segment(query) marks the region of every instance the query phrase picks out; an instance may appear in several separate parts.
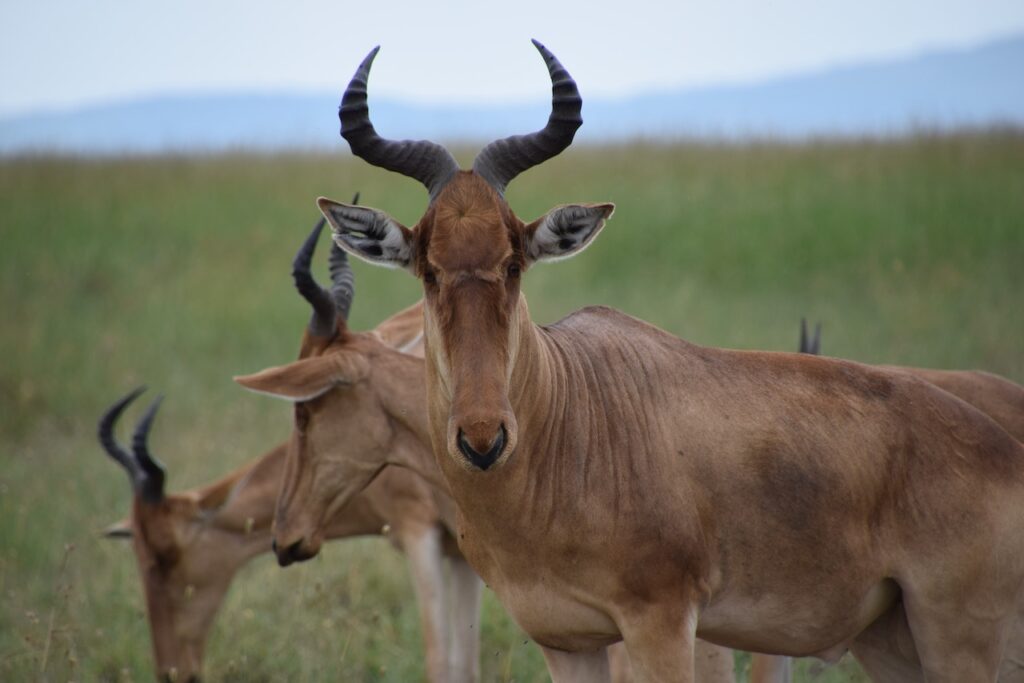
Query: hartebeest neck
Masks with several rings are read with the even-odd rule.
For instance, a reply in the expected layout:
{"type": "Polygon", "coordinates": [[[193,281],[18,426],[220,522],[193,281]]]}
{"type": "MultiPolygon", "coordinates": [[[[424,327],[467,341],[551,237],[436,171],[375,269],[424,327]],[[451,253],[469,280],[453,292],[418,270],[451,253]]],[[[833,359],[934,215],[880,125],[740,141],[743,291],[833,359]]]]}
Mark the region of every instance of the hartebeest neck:
{"type": "Polygon", "coordinates": [[[375,359],[375,370],[374,381],[383,408],[394,426],[394,439],[387,455],[387,464],[411,470],[445,495],[448,496],[448,485],[442,476],[430,449],[431,438],[424,398],[424,366],[422,358],[389,350],[375,359]]]}

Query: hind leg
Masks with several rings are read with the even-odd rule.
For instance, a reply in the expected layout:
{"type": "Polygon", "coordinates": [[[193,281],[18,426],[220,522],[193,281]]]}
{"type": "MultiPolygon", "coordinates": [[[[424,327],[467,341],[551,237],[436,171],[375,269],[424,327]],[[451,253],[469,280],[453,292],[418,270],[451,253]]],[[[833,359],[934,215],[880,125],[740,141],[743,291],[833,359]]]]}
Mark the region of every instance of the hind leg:
{"type": "Polygon", "coordinates": [[[850,651],[875,683],[923,683],[924,675],[902,603],[897,603],[862,632],[851,645],[850,651]]]}
{"type": "Polygon", "coordinates": [[[1003,648],[1016,615],[1007,605],[1013,606],[1014,598],[1000,600],[995,596],[977,595],[955,596],[945,595],[928,600],[910,590],[904,590],[904,605],[908,623],[924,674],[924,679],[930,683],[984,682],[997,680],[1003,648]]]}

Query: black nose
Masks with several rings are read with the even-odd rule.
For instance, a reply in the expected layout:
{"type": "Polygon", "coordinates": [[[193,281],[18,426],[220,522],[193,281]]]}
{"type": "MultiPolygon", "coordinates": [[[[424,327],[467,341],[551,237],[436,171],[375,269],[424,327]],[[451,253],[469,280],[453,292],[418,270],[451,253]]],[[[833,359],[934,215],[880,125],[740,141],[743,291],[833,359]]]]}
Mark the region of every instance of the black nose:
{"type": "Polygon", "coordinates": [[[504,425],[501,425],[497,436],[489,449],[486,453],[480,453],[471,446],[461,428],[458,434],[457,443],[460,450],[467,459],[474,465],[482,470],[487,470],[497,459],[503,451],[507,440],[507,434],[504,425]]]}
{"type": "Polygon", "coordinates": [[[279,548],[275,540],[272,540],[272,548],[276,554],[279,566],[286,567],[295,562],[301,562],[309,559],[314,556],[301,549],[302,539],[295,542],[284,548],[279,548]]]}

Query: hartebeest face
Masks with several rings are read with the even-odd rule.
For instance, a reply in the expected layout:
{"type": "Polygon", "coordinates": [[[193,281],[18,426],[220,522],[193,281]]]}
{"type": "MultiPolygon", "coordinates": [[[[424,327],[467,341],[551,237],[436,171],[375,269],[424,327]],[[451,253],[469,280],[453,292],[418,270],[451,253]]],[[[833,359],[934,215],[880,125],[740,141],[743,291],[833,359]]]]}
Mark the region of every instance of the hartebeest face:
{"type": "Polygon", "coordinates": [[[535,42],[546,62],[553,82],[553,110],[547,128],[532,135],[497,141],[481,151],[471,171],[460,171],[448,152],[429,142],[395,143],[378,138],[369,121],[366,103],[366,80],[376,49],[364,61],[346,92],[341,108],[342,132],[356,153],[375,164],[410,175],[424,182],[431,194],[431,205],[413,229],[406,228],[382,211],[320,199],[318,204],[334,230],[337,245],[375,264],[404,268],[421,279],[424,290],[428,360],[442,394],[450,404],[446,430],[446,450],[463,468],[485,470],[499,466],[515,451],[518,425],[509,400],[509,384],[523,307],[520,294],[521,275],[535,262],[569,257],[589,245],[615,209],[612,204],[561,205],[530,224],[518,219],[503,197],[504,188],[515,175],[566,148],[580,122],[581,101],[574,82],[550,52],[535,42]]]}
{"type": "Polygon", "coordinates": [[[352,497],[366,487],[388,462],[388,457],[407,446],[407,431],[396,427],[395,419],[386,409],[399,393],[419,391],[421,387],[409,387],[403,378],[418,376],[410,366],[422,362],[392,348],[374,333],[353,333],[347,329],[347,317],[354,295],[354,279],[344,251],[334,245],[331,256],[332,291],[321,288],[312,277],[310,267],[317,240],[325,223],[321,220],[304,243],[293,261],[293,275],[298,291],[312,305],[313,315],[303,339],[299,361],[234,379],[248,389],[294,402],[294,427],[287,446],[284,474],[275,513],[273,547],[282,566],[313,557],[319,552],[329,523],[352,497]]]}
{"type": "Polygon", "coordinates": [[[275,514],[273,547],[282,566],[310,558],[319,552],[329,523],[352,497],[366,487],[388,462],[389,455],[403,447],[403,432],[396,428],[387,412],[381,408],[390,398],[379,393],[391,389],[391,383],[375,380],[374,370],[387,375],[390,361],[401,355],[368,334],[347,334],[326,346],[314,356],[247,376],[235,378],[238,383],[250,389],[294,402],[294,424],[287,448],[285,470],[275,514]]]}
{"type": "Polygon", "coordinates": [[[142,392],[137,389],[113,406],[100,421],[99,437],[106,451],[128,471],[135,492],[130,519],[113,526],[105,534],[111,537],[130,537],[142,581],[158,678],[162,681],[181,683],[197,681],[201,671],[204,645],[211,623],[225,595],[239,557],[245,556],[237,546],[257,539],[241,538],[238,533],[219,529],[204,519],[208,501],[187,495],[164,495],[164,469],[150,456],[146,442],[158,403],[153,405],[137,426],[131,451],[118,443],[113,436],[114,425],[124,409],[142,392]]]}

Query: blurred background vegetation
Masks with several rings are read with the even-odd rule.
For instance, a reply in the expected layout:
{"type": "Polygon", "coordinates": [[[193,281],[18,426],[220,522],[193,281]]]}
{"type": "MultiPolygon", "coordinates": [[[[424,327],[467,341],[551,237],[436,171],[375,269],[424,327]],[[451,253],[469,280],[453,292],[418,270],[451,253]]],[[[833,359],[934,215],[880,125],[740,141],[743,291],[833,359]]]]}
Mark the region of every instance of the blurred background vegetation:
{"type": "MultiPolygon", "coordinates": [[[[344,156],[239,154],[112,159],[29,158],[0,160],[0,659],[1,680],[130,681],[152,678],[147,624],[133,554],[125,543],[100,539],[99,530],[128,513],[130,486],[95,441],[95,420],[113,400],[140,383],[168,396],[151,441],[169,471],[169,491],[203,483],[262,453],[289,433],[291,412],[284,404],[241,391],[230,378],[294,359],[309,307],[294,293],[288,273],[292,255],[317,217],[314,200],[319,194],[346,201],[357,189],[365,202],[412,226],[427,200],[418,184],[344,156]]],[[[823,353],[870,362],[988,370],[1024,383],[1024,133],[996,131],[844,142],[634,145],[576,148],[514,181],[507,199],[526,221],[565,201],[614,201],[617,213],[594,245],[575,260],[531,269],[524,284],[534,320],[549,323],[586,304],[612,305],[695,342],[726,347],[795,350],[800,316],[823,323],[823,353]]],[[[242,570],[214,628],[205,665],[209,680],[337,680],[406,681],[422,679],[422,654],[410,583],[401,557],[380,539],[330,544],[316,561],[283,571],[266,555],[242,570]]],[[[547,681],[541,656],[487,593],[483,620],[485,681],[547,681]]],[[[366,328],[419,297],[419,284],[409,275],[358,264],[353,327],[366,328]]],[[[836,668],[801,662],[798,680],[863,680],[846,659],[836,668]]],[[[316,272],[326,281],[324,239],[316,272]]]]}

